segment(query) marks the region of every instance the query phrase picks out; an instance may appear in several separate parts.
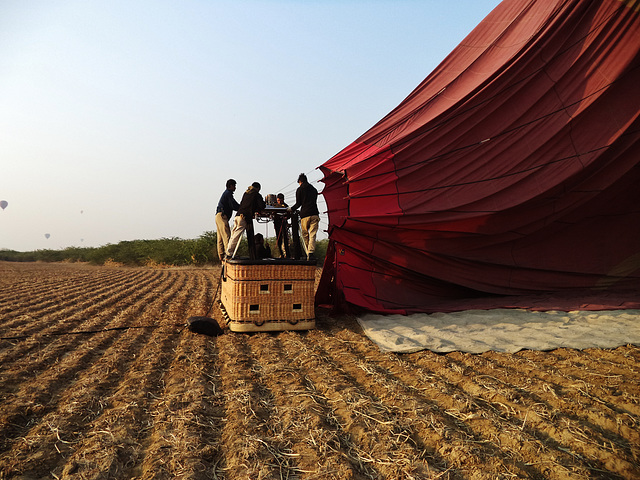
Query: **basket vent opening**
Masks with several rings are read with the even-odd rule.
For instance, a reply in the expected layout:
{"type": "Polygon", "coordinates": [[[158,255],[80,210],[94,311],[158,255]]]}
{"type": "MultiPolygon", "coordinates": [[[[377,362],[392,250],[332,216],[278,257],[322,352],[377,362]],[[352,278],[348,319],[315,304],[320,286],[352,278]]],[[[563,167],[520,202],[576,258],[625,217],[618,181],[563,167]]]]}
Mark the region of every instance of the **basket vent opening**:
{"type": "Polygon", "coordinates": [[[263,293],[268,293],[269,291],[269,285],[267,284],[260,284],[260,292],[263,293]]]}
{"type": "Polygon", "coordinates": [[[253,305],[249,305],[249,313],[254,314],[260,313],[259,312],[259,305],[257,304],[251,304],[253,305]]]}
{"type": "Polygon", "coordinates": [[[293,311],[302,311],[302,304],[300,303],[297,303],[293,304],[293,311]]]}

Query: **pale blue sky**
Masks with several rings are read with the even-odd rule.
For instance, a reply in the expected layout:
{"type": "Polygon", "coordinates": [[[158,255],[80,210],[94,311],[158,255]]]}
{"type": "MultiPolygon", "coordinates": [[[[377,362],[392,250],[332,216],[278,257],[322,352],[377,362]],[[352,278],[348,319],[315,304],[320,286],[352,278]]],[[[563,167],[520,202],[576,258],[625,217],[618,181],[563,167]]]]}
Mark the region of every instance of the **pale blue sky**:
{"type": "MultiPolygon", "coordinates": [[[[215,230],[214,211],[228,177],[238,180],[237,201],[253,180],[262,183],[262,194],[284,192],[290,205],[293,201],[297,175],[304,171],[313,182],[322,177],[316,168],[363,133],[403,100],[497,4],[498,0],[421,1],[387,0],[298,1],[90,0],[3,0],[0,4],[0,199],[10,203],[0,214],[0,249],[28,250],[102,245],[127,240],[169,237],[195,238],[207,230],[215,230]]],[[[257,230],[270,235],[274,230],[261,227],[257,230]]],[[[328,228],[325,214],[320,227],[328,228]]]]}

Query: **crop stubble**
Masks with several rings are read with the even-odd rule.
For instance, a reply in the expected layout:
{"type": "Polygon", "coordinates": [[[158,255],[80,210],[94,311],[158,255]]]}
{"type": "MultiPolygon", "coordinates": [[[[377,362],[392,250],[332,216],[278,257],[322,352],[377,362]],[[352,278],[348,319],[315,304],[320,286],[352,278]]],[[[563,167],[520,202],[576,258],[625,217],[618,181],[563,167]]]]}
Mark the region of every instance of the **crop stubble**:
{"type": "MultiPolygon", "coordinates": [[[[474,355],[457,352],[444,355],[427,351],[402,355],[382,353],[364,336],[351,315],[332,317],[318,310],[316,331],[261,334],[230,333],[212,339],[184,329],[187,317],[206,314],[217,285],[219,269],[158,269],[92,266],[75,264],[0,264],[0,452],[0,478],[281,479],[454,479],[537,478],[541,479],[640,478],[640,348],[630,345],[612,349],[528,351],[474,355]]],[[[211,314],[222,319],[216,306],[211,314]]]]}

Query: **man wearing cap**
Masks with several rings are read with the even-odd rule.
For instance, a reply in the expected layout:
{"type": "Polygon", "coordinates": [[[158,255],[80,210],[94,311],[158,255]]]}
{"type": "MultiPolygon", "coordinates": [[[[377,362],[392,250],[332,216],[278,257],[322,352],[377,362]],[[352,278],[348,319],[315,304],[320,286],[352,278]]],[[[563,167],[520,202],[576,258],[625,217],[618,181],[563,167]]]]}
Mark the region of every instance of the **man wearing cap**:
{"type": "Polygon", "coordinates": [[[257,258],[254,238],[253,219],[256,213],[265,209],[266,205],[264,200],[260,194],[261,184],[255,181],[246,191],[243,195],[236,215],[234,219],[234,225],[226,252],[226,258],[232,258],[234,254],[237,244],[239,243],[243,233],[246,229],[250,258],[253,259],[257,258]]]}
{"type": "Polygon", "coordinates": [[[298,178],[298,182],[299,186],[296,191],[296,202],[288,211],[294,211],[300,208],[300,220],[302,235],[307,253],[307,260],[315,260],[314,250],[315,252],[316,237],[319,225],[319,213],[317,205],[317,199],[318,193],[316,188],[309,184],[305,174],[301,173],[298,178]]]}
{"type": "Polygon", "coordinates": [[[223,261],[231,233],[229,222],[233,212],[238,210],[239,206],[238,202],[234,199],[233,195],[236,189],[236,182],[233,178],[226,181],[226,188],[221,196],[217,206],[215,220],[217,231],[217,248],[219,259],[223,261]]]}

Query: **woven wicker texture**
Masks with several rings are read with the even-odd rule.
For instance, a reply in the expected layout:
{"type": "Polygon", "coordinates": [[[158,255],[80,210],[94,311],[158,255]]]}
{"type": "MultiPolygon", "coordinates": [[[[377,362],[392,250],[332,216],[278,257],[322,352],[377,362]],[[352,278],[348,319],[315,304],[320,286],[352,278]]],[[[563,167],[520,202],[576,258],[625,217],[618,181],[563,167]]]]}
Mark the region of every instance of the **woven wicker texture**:
{"type": "Polygon", "coordinates": [[[228,264],[222,282],[221,302],[229,322],[230,328],[235,331],[266,331],[315,328],[314,295],[315,267],[311,265],[280,265],[276,264],[256,265],[228,264]]]}
{"type": "Polygon", "coordinates": [[[234,280],[260,280],[275,279],[279,280],[284,279],[315,280],[315,273],[316,267],[312,265],[295,265],[271,263],[256,265],[250,265],[226,263],[225,268],[225,277],[234,280]]]}

